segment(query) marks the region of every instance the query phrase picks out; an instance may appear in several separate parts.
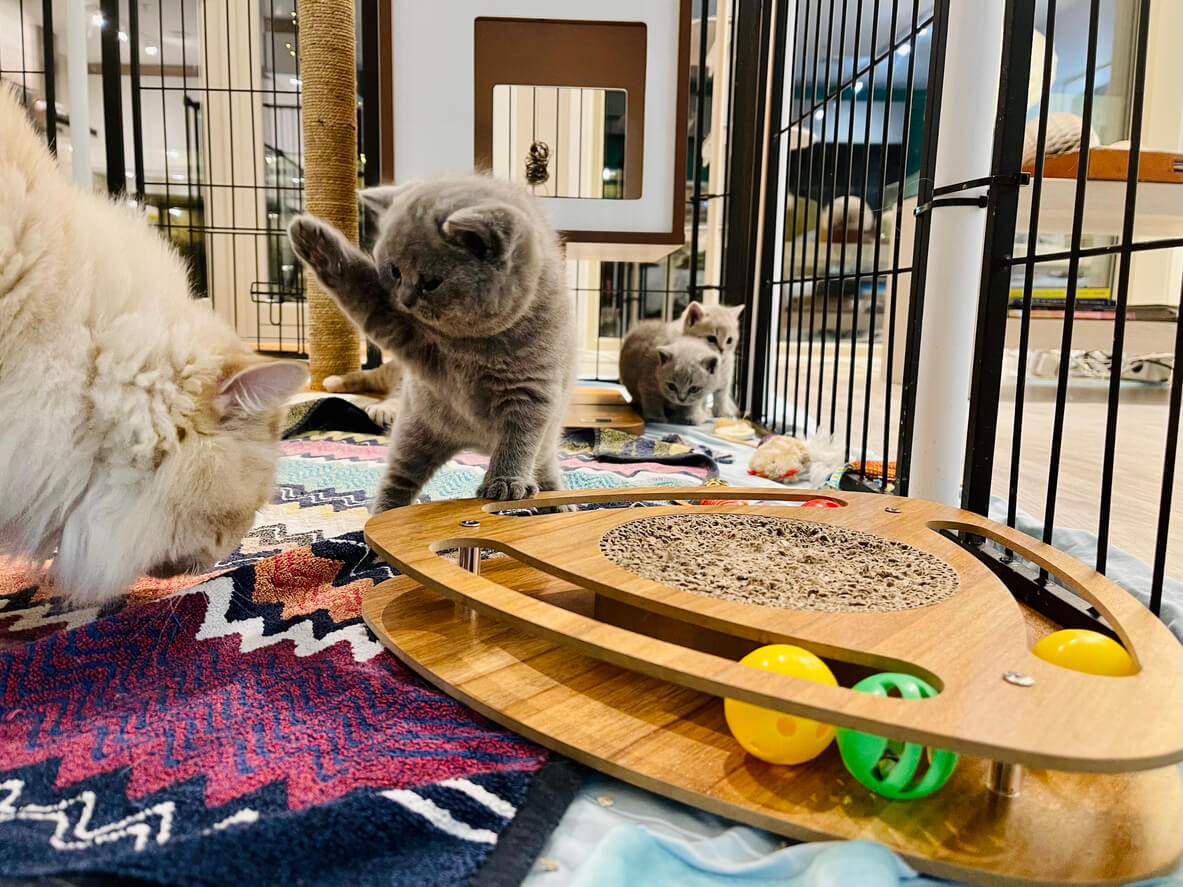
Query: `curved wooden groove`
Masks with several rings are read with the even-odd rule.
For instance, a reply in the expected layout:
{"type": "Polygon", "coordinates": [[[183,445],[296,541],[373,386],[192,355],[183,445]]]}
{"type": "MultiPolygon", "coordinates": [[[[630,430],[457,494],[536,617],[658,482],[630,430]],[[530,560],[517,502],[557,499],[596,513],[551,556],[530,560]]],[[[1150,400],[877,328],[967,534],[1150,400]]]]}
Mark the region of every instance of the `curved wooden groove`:
{"type": "MultiPolygon", "coordinates": [[[[1115,630],[1140,668],[1143,646],[1128,629],[1132,623],[1138,631],[1173,638],[1161,621],[1131,595],[1103,575],[1045,543],[1021,532],[972,515],[973,516],[930,521],[929,526],[936,530],[951,530],[983,536],[1011,550],[1064,581],[1068,588],[1095,608],[1115,630]]],[[[1173,665],[1177,672],[1183,669],[1183,649],[1177,643],[1172,646],[1176,654],[1173,665]]],[[[1171,668],[1172,662],[1156,662],[1156,667],[1171,668]]],[[[1164,648],[1172,651],[1171,644],[1164,648]]]]}
{"type": "MultiPolygon", "coordinates": [[[[1161,766],[1183,758],[1183,657],[1177,642],[1153,617],[1119,589],[1093,586],[1116,628],[1126,620],[1136,624],[1119,632],[1152,668],[1128,679],[1097,678],[1059,669],[1029,654],[1016,604],[994,576],[955,544],[931,531],[945,527],[990,535],[998,528],[960,510],[914,500],[890,499],[904,514],[885,515],[882,496],[851,493],[846,509],[821,509],[801,517],[764,506],[740,506],[741,513],[769,514],[873,531],[945,557],[978,589],[925,608],[881,614],[805,614],[801,611],[778,611],[696,596],[638,578],[610,564],[595,545],[603,528],[657,514],[735,512],[730,506],[604,510],[521,519],[487,512],[505,505],[472,500],[416,506],[379,515],[366,524],[366,538],[377,551],[428,588],[522,630],[597,659],[702,692],[735,698],[838,725],[1030,766],[1115,773],[1161,766]],[[451,544],[497,548],[601,593],[702,625],[752,628],[749,609],[785,624],[813,620],[833,637],[853,640],[830,644],[838,652],[865,650],[862,662],[882,659],[890,645],[914,643],[921,654],[899,658],[952,681],[940,696],[917,705],[756,671],[729,660],[642,635],[533,600],[442,560],[432,551],[451,544]],[[1006,670],[1022,670],[1037,679],[1033,688],[1016,687],[1000,680],[1006,670]],[[1134,734],[1125,727],[1141,722],[1157,707],[1156,720],[1134,734]],[[479,518],[480,529],[460,529],[460,519],[479,518]],[[959,632],[948,639],[938,636],[951,625],[959,632]],[[598,570],[606,579],[590,578],[598,570]]],[[[653,488],[542,495],[536,504],[665,499],[701,494],[701,489],[653,488]]],[[[1072,574],[1075,560],[1010,531],[999,540],[1018,551],[1032,550],[1060,573],[1072,574]]],[[[728,489],[728,498],[802,500],[805,492],[728,489]]]]}

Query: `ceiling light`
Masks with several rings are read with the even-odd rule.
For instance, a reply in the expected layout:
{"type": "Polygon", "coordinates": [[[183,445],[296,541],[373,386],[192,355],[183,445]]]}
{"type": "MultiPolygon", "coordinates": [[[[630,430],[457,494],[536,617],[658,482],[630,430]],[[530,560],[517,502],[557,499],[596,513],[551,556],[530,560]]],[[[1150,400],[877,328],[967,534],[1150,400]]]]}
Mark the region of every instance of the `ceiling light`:
{"type": "Polygon", "coordinates": [[[149,56],[156,56],[158,53],[158,47],[153,45],[149,45],[144,48],[145,54],[149,56]]]}

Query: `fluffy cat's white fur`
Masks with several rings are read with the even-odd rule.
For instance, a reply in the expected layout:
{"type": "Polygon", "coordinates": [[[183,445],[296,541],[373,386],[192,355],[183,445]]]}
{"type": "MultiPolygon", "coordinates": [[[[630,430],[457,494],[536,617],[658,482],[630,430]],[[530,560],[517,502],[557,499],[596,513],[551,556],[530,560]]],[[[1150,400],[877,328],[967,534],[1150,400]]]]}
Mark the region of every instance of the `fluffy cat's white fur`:
{"type": "Polygon", "coordinates": [[[303,384],[307,373],[299,364],[262,360],[247,351],[230,328],[191,299],[185,267],[172,249],[129,209],[80,190],[62,175],[13,95],[0,88],[0,464],[0,552],[54,562],[51,570],[60,589],[78,603],[101,602],[119,594],[144,572],[205,568],[234,548],[273,486],[280,411],[287,396],[303,384]]]}

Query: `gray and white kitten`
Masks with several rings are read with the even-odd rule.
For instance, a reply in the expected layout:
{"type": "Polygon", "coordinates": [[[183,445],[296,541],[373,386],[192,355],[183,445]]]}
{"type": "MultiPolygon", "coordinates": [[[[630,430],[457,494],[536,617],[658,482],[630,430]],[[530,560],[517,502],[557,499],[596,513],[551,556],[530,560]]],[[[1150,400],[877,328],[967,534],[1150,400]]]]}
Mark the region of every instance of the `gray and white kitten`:
{"type": "Polygon", "coordinates": [[[739,334],[739,318],[744,306],[730,306],[716,305],[708,307],[698,302],[691,302],[684,310],[680,320],[670,324],[683,335],[701,338],[721,354],[722,358],[714,383],[712,412],[715,417],[735,417],[740,412],[732,397],[735,363],[735,355],[739,334]]]}
{"type": "Polygon", "coordinates": [[[521,187],[476,174],[372,188],[362,192],[363,202],[380,214],[380,230],[371,259],[322,220],[305,215],[294,220],[289,231],[295,251],[370,339],[397,357],[405,376],[386,469],[377,497],[376,512],[409,504],[437,469],[463,448],[488,453],[491,463],[477,495],[496,500],[522,499],[560,486],[557,446],[563,414],[574,380],[574,307],[565,285],[564,265],[556,235],[532,197],[521,187]]]}
{"type": "Polygon", "coordinates": [[[621,381],[646,420],[684,424],[698,424],[706,418],[703,403],[707,395],[716,385],[715,375],[722,360],[721,355],[701,339],[683,336],[668,341],[668,325],[660,321],[650,320],[639,323],[627,334],[621,347],[619,367],[621,381]]]}

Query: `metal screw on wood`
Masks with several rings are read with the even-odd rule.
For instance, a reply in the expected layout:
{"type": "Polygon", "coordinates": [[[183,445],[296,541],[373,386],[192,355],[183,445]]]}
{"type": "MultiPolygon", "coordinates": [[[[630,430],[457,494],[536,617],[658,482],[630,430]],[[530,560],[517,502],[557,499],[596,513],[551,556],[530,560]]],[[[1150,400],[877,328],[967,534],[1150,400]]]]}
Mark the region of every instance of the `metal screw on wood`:
{"type": "Polygon", "coordinates": [[[1034,685],[1035,681],[1031,676],[1019,672],[1011,671],[1003,673],[1003,679],[1009,683],[1021,687],[1029,687],[1034,685]]]}
{"type": "Polygon", "coordinates": [[[462,520],[458,523],[461,527],[470,528],[475,528],[480,526],[480,522],[476,520],[466,519],[468,520],[462,520]]]}
{"type": "Polygon", "coordinates": [[[902,513],[900,508],[892,506],[889,506],[884,509],[887,513],[897,514],[902,513]]]}

